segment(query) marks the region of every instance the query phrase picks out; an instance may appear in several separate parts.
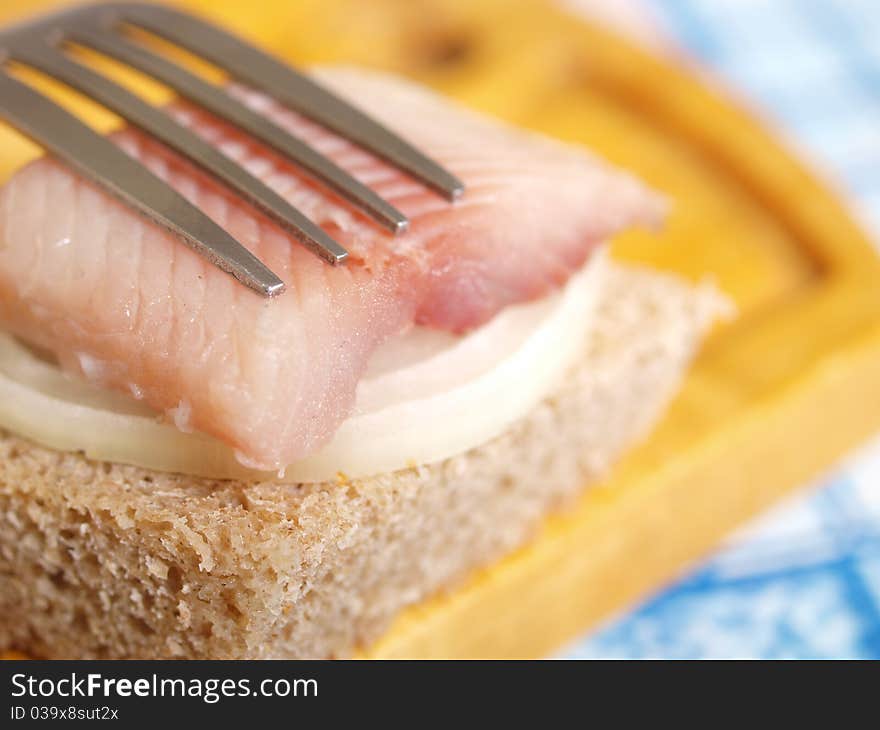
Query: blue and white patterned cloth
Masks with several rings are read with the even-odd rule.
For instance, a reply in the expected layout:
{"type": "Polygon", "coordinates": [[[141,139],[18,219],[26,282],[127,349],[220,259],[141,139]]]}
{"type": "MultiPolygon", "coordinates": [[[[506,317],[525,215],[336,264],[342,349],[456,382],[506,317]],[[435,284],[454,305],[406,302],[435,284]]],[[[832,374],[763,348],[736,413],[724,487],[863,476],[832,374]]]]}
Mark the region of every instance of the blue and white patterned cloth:
{"type": "MultiPolygon", "coordinates": [[[[564,657],[773,658],[834,657],[880,659],[880,438],[822,482],[726,542],[719,552],[688,576],[569,648],[564,657]]],[[[832,179],[879,242],[880,235],[880,0],[641,0],[669,35],[712,72],[754,101],[808,159],[832,179]]]]}

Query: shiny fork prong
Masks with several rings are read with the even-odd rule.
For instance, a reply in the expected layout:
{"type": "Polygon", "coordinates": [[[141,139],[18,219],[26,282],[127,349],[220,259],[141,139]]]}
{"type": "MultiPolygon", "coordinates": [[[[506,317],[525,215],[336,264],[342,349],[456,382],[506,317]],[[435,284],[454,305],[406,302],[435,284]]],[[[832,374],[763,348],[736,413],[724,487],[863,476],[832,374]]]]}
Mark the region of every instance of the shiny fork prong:
{"type": "Polygon", "coordinates": [[[177,65],[136,44],[130,43],[112,33],[73,28],[68,36],[71,40],[122,62],[158,80],[195,104],[246,132],[299,165],[308,173],[395,234],[406,228],[407,220],[403,214],[373,191],[303,142],[239,102],[219,88],[206,82],[177,65]]]}
{"type": "Polygon", "coordinates": [[[252,289],[266,296],[273,296],[283,291],[284,283],[247,249],[186,199],[107,139],[98,134],[74,116],[29,86],[0,71],[0,117],[84,176],[123,202],[179,236],[193,249],[252,289]]]}
{"type": "Polygon", "coordinates": [[[229,33],[176,9],[140,3],[108,5],[108,14],[156,35],[209,61],[243,83],[262,91],[280,103],[295,110],[372,152],[414,176],[450,200],[458,198],[464,190],[463,182],[394,133],[298,72],[229,33]]]}
{"type": "Polygon", "coordinates": [[[102,75],[50,47],[13,49],[13,58],[39,70],[84,94],[180,154],[239,193],[243,198],[275,221],[323,259],[335,265],[344,260],[347,254],[341,246],[287,201],[239,165],[191,131],[175,122],[171,117],[102,75]]]}
{"type": "Polygon", "coordinates": [[[224,92],[136,42],[130,42],[121,31],[128,25],[152,33],[215,64],[232,76],[380,156],[454,200],[463,190],[463,183],[411,145],[304,76],[223,31],[177,10],[144,3],[102,3],[71,8],[0,32],[0,117],[137,211],[182,237],[192,248],[257,291],[270,296],[283,290],[283,283],[249,251],[145,167],[38,92],[3,72],[2,64],[17,59],[84,93],[208,172],[272,218],[309,249],[331,264],[343,263],[348,254],[339,243],[263,183],[185,127],[103,75],[72,59],[61,47],[79,43],[153,76],[196,104],[237,127],[277,151],[396,234],[406,229],[408,221],[399,210],[306,144],[224,92]]]}

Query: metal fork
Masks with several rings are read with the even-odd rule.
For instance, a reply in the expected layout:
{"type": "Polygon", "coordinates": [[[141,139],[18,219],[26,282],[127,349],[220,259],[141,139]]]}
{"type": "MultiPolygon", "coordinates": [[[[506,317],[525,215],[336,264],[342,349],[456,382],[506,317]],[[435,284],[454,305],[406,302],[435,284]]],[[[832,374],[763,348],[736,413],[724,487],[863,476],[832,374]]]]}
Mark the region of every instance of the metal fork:
{"type": "Polygon", "coordinates": [[[151,33],[214,64],[237,80],[256,89],[404,170],[452,201],[464,191],[461,181],[398,136],[303,75],[225,31],[176,9],[143,3],[105,3],[78,7],[0,31],[0,117],[120,200],[181,237],[193,249],[259,293],[270,297],[283,291],[284,283],[231,235],[121,149],[35,89],[5,72],[11,62],[35,69],[79,91],[158,140],[228,186],[331,265],[343,263],[348,251],[278,194],[191,131],[175,122],[170,116],[98,72],[74,59],[68,52],[71,43],[93,50],[145,73],[211,113],[245,131],[292,162],[395,234],[405,230],[409,221],[400,211],[299,139],[232,98],[225,91],[135,41],[123,31],[128,26],[151,33]]]}

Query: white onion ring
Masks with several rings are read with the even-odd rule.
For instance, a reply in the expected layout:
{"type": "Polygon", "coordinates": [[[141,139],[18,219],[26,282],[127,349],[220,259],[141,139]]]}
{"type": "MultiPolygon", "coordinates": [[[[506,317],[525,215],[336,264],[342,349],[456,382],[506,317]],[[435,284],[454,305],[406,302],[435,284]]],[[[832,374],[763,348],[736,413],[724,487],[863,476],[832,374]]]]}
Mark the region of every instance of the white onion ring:
{"type": "MultiPolygon", "coordinates": [[[[536,302],[507,308],[483,327],[461,338],[419,328],[380,347],[358,389],[356,412],[341,425],[331,442],[318,452],[286,468],[285,481],[308,482],[360,477],[436,462],[485,443],[530,411],[560,381],[580,353],[597,297],[605,255],[600,251],[560,292],[536,302]]],[[[258,479],[276,476],[245,468],[230,447],[202,433],[184,433],[132,398],[104,390],[63,373],[10,336],[0,333],[0,427],[58,451],[82,452],[93,459],[212,478],[258,479]]]]}

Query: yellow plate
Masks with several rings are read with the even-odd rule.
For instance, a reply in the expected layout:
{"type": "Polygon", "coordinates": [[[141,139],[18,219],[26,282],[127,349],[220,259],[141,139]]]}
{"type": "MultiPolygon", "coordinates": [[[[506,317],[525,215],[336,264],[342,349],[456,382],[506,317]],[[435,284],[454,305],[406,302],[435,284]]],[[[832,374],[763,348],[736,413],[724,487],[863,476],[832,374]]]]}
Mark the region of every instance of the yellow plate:
{"type": "MultiPolygon", "coordinates": [[[[585,24],[538,0],[278,0],[255,5],[237,0],[191,0],[185,4],[220,21],[297,63],[346,62],[392,69],[513,122],[587,145],[634,171],[675,199],[675,208],[663,235],[630,234],[616,241],[616,254],[696,278],[711,273],[739,305],[740,319],[715,333],[698,359],[679,397],[650,441],[628,456],[605,483],[591,489],[571,513],[550,519],[535,542],[475,577],[453,595],[440,597],[405,613],[387,636],[365,654],[382,657],[540,656],[674,576],[731,530],[825,468],[880,424],[880,267],[868,242],[836,199],[780,147],[751,117],[711,92],[688,73],[654,59],[620,39],[585,24]]],[[[10,133],[2,130],[0,174],[5,174],[34,150],[10,133]]],[[[54,4],[5,0],[0,22],[23,9],[54,4]]]]}

